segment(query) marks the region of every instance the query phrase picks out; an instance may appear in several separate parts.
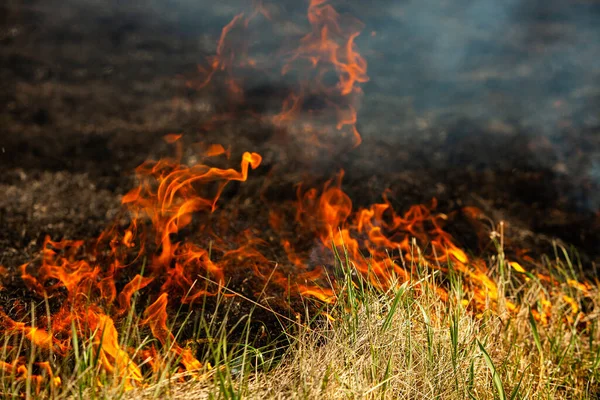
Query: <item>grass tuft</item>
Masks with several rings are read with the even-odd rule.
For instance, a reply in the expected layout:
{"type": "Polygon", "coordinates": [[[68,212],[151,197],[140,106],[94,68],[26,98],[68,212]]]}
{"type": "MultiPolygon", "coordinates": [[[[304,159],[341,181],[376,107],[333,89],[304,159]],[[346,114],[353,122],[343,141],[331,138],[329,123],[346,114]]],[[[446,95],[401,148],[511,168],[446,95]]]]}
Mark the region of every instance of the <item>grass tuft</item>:
{"type": "MultiPolygon", "coordinates": [[[[269,346],[258,345],[255,309],[268,307],[260,301],[253,302],[239,295],[249,305],[246,317],[228,324],[230,303],[223,297],[216,302],[220,312],[176,316],[172,318],[193,327],[192,338],[186,344],[203,363],[203,370],[192,375],[180,372],[178,359],[167,345],[161,347],[141,328],[133,307],[120,326],[119,342],[123,348],[135,349],[130,359],[139,360],[144,350],[153,345],[157,350],[153,368],[147,359],[138,364],[143,373],[144,385],[134,385],[130,391],[123,376],[103,372],[97,367],[99,350],[93,343],[102,345],[102,338],[77,336],[82,329],[73,325],[72,352],[60,362],[52,361],[52,368],[63,383],[55,386],[47,376],[41,386],[19,379],[20,372],[0,368],[0,398],[17,399],[24,394],[30,398],[73,399],[240,399],[244,398],[335,399],[342,398],[397,399],[423,398],[432,399],[595,399],[600,395],[600,331],[598,327],[600,300],[597,284],[584,293],[572,285],[580,268],[565,249],[556,248],[555,258],[546,260],[554,287],[550,290],[533,272],[513,272],[503,256],[495,257],[490,266],[490,276],[499,286],[498,301],[482,312],[469,307],[469,285],[449,267],[446,276],[417,264],[410,266],[412,280],[406,282],[394,281],[385,292],[359,274],[345,252],[335,251],[338,289],[335,305],[313,304],[314,300],[304,299],[307,305],[306,318],[296,319],[278,315],[284,336],[269,346]],[[502,305],[504,300],[519,305],[518,311],[508,312],[502,305]],[[436,291],[437,286],[448,288],[448,300],[442,300],[436,291]],[[310,314],[307,309],[321,310],[318,315],[310,314]],[[550,311],[543,319],[540,313],[550,311]]],[[[12,355],[28,350],[28,373],[35,373],[35,363],[43,350],[31,345],[24,336],[15,334],[1,338],[0,359],[9,361],[12,355]]],[[[176,338],[182,335],[181,327],[171,326],[176,338]]]]}

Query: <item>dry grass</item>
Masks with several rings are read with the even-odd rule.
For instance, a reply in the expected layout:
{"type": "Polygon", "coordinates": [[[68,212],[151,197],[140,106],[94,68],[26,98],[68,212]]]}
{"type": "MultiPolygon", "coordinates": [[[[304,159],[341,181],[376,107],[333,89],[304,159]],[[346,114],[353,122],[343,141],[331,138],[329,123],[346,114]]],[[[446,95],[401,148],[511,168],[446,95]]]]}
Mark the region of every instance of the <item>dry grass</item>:
{"type": "MultiPolygon", "coordinates": [[[[406,283],[385,294],[363,283],[359,286],[348,280],[339,302],[329,313],[334,318],[322,320],[313,326],[297,326],[289,332],[290,348],[273,369],[250,368],[246,374],[224,367],[215,369],[200,382],[175,383],[163,382],[143,390],[128,393],[124,398],[156,398],[158,393],[169,399],[212,398],[350,399],[361,398],[411,399],[416,398],[439,399],[594,399],[600,397],[600,336],[598,332],[599,293],[597,286],[585,296],[574,294],[572,288],[566,283],[547,298],[552,305],[548,321],[544,324],[534,319],[529,310],[538,308],[541,291],[547,293],[545,287],[537,280],[529,279],[515,288],[516,279],[496,277],[498,284],[506,289],[502,297],[521,304],[520,311],[512,314],[505,310],[502,298],[485,312],[477,314],[465,309],[461,301],[465,296],[458,278],[451,283],[453,288],[449,301],[443,301],[432,289],[436,282],[432,275],[426,275],[410,284],[406,283]],[[587,313],[574,313],[571,305],[563,297],[568,294],[581,306],[586,303],[587,313]]],[[[563,259],[554,270],[555,274],[569,263],[563,259]]]]}
{"type": "MultiPolygon", "coordinates": [[[[548,263],[556,280],[554,291],[530,274],[518,274],[503,266],[502,256],[492,260],[491,274],[501,290],[497,301],[491,301],[487,310],[479,312],[466,308],[469,293],[463,292],[464,284],[459,275],[445,275],[443,285],[449,288],[449,299],[443,301],[434,290],[442,279],[441,272],[416,268],[415,280],[395,285],[385,294],[355,276],[351,261],[339,261],[344,281],[336,305],[324,307],[323,316],[306,323],[283,323],[287,344],[283,353],[274,354],[271,349],[254,347],[248,334],[244,343],[229,343],[227,333],[217,321],[206,321],[202,329],[211,332],[213,343],[203,357],[214,364],[193,378],[176,375],[177,360],[170,360],[164,370],[147,377],[145,387],[125,391],[121,376],[102,376],[102,385],[98,387],[98,371],[88,365],[93,353],[83,340],[79,343],[80,353],[74,373],[59,388],[42,390],[40,398],[202,399],[274,398],[289,399],[421,398],[432,399],[594,399],[600,397],[600,335],[598,325],[600,298],[597,283],[586,294],[567,283],[574,268],[565,253],[548,263]],[[546,321],[532,315],[545,308],[551,310],[546,321]],[[519,305],[519,311],[509,313],[505,306],[507,300],[519,305]]],[[[5,398],[18,398],[23,388],[0,376],[0,390],[5,398]]],[[[133,317],[127,329],[134,327],[137,321],[133,317]]],[[[136,336],[137,347],[145,339],[136,336]]]]}

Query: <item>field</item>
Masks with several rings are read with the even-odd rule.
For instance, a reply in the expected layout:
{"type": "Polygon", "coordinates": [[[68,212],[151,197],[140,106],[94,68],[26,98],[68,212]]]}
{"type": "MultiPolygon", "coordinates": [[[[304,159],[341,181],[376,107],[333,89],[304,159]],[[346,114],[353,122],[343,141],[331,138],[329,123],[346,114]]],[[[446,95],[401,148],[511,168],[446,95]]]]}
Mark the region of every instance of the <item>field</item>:
{"type": "Polygon", "coordinates": [[[258,2],[144,2],[16,0],[0,6],[0,232],[0,398],[424,398],[599,399],[600,359],[598,264],[600,260],[600,88],[598,28],[598,2],[471,2],[464,0],[445,4],[377,1],[372,8],[356,1],[258,2]]]}
{"type": "MultiPolygon", "coordinates": [[[[131,387],[132,378],[117,370],[100,372],[93,339],[79,343],[75,335],[73,352],[59,367],[66,380],[59,384],[46,376],[43,383],[18,379],[19,372],[4,377],[1,388],[5,398],[36,394],[43,398],[121,398],[125,399],[250,398],[461,398],[504,399],[545,398],[597,398],[599,392],[600,336],[598,328],[598,286],[583,290],[568,283],[575,268],[565,250],[557,247],[556,259],[551,261],[556,278],[554,290],[545,296],[548,288],[532,275],[519,273],[506,265],[500,252],[491,270],[501,292],[493,307],[476,314],[465,308],[460,277],[450,278],[449,301],[443,302],[435,291],[440,277],[416,268],[417,274],[411,283],[398,284],[384,293],[363,280],[353,280],[352,261],[338,255],[337,264],[346,279],[334,306],[322,305],[320,313],[292,316],[269,310],[280,323],[282,334],[260,347],[258,335],[266,335],[265,330],[252,332],[251,327],[265,307],[261,302],[241,301],[247,311],[232,327],[239,339],[231,341],[231,332],[226,328],[232,302],[223,298],[218,301],[225,310],[221,321],[203,315],[195,324],[194,336],[204,340],[189,341],[192,348],[202,348],[202,369],[191,373],[181,372],[178,359],[165,347],[161,364],[148,370],[143,386],[131,387]],[[518,311],[507,311],[506,302],[518,304],[518,311]]],[[[119,333],[122,345],[140,350],[153,340],[141,334],[139,320],[130,315],[119,333]]],[[[9,343],[23,343],[23,337],[4,337],[2,357],[10,356],[9,343]]],[[[28,350],[32,361],[41,350],[34,346],[28,350]]]]}

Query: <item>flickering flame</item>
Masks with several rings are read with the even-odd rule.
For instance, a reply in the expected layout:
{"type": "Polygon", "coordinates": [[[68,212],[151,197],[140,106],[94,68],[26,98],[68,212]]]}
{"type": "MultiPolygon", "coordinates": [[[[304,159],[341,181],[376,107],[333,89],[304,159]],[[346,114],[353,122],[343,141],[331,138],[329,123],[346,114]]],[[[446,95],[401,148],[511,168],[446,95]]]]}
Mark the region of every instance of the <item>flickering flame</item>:
{"type": "MultiPolygon", "coordinates": [[[[437,211],[437,202],[415,205],[403,212],[394,208],[389,191],[382,194],[380,202],[357,209],[342,188],[343,173],[316,188],[299,181],[295,200],[260,206],[260,212],[268,213],[268,224],[276,237],[274,242],[261,235],[266,227],[250,220],[241,232],[223,234],[221,225],[235,225],[236,213],[221,206],[220,199],[227,185],[246,182],[262,162],[261,154],[245,151],[236,169],[215,167],[216,161],[233,163],[230,149],[218,144],[203,146],[198,162],[188,165],[182,161],[184,152],[181,134],[169,134],[163,139],[174,147],[175,157],[146,162],[135,169],[138,185],[122,197],[122,205],[130,223],[125,227],[117,220],[94,241],[45,239],[40,258],[19,267],[24,285],[41,299],[60,299],[50,318],[19,311],[10,316],[0,308],[0,333],[22,335],[31,346],[64,358],[72,349],[74,334],[91,346],[98,361],[98,372],[121,377],[127,389],[144,383],[143,363],[158,372],[164,361],[158,346],[174,357],[181,371],[197,376],[205,367],[188,347],[181,346],[170,327],[169,311],[221,293],[231,280],[250,277],[258,282],[255,289],[286,299],[304,297],[327,303],[335,303],[340,284],[335,279],[335,252],[351,265],[359,276],[383,291],[413,279],[417,266],[444,273],[451,269],[465,281],[463,304],[476,313],[499,303],[499,289],[490,277],[486,261],[466,253],[445,229],[452,217],[437,211]],[[141,292],[147,300],[140,324],[160,343],[135,351],[119,341],[118,328],[128,313],[138,315],[133,299],[141,292]],[[273,261],[273,254],[281,254],[281,258],[273,261]]],[[[341,15],[325,0],[311,0],[308,9],[309,32],[301,38],[298,48],[286,49],[283,62],[278,65],[263,65],[254,59],[243,41],[233,40],[234,31],[247,32],[255,19],[274,20],[267,6],[257,2],[253,13],[237,15],[223,30],[216,51],[195,86],[204,89],[221,77],[230,95],[238,101],[244,100],[244,84],[235,72],[240,68],[263,69],[279,67],[278,73],[298,76],[298,83],[274,115],[258,116],[278,127],[299,128],[309,148],[326,147],[332,138],[349,137],[353,146],[362,141],[356,127],[355,96],[361,94],[359,84],[368,81],[366,61],[358,54],[355,41],[362,27],[358,21],[341,15]],[[311,113],[306,98],[317,95],[336,114],[333,123],[323,124],[323,118],[311,113]],[[332,71],[338,79],[333,85],[324,78],[332,71]]],[[[30,374],[26,359],[20,354],[13,359],[0,361],[0,372],[22,379],[32,379],[40,388],[44,382],[61,383],[46,360],[37,363],[43,375],[30,374]]],[[[442,285],[413,281],[417,290],[429,287],[445,302],[449,295],[442,285]]],[[[539,321],[546,322],[552,306],[540,293],[541,311],[531,310],[539,321]]],[[[530,259],[524,256],[507,262],[515,273],[533,277],[522,264],[530,259]]],[[[460,211],[474,222],[482,212],[469,206],[460,211]]],[[[586,293],[591,286],[577,281],[567,281],[573,289],[586,293]]],[[[572,297],[562,297],[574,316],[580,308],[572,297]]],[[[555,282],[549,277],[538,273],[536,277],[551,287],[555,282]]],[[[518,311],[517,304],[503,303],[510,313],[518,311]]],[[[249,202],[266,201],[258,195],[249,202]]]]}
{"type": "Polygon", "coordinates": [[[185,349],[181,347],[176,343],[175,338],[167,326],[167,309],[168,293],[163,293],[155,302],[146,309],[145,313],[146,317],[141,324],[146,324],[150,326],[152,332],[155,338],[157,338],[163,346],[170,346],[170,349],[181,358],[181,362],[187,371],[197,371],[201,369],[202,365],[193,355],[190,349],[185,349]]]}
{"type": "Polygon", "coordinates": [[[133,388],[138,383],[142,382],[142,375],[140,370],[136,364],[131,360],[127,351],[122,348],[119,342],[117,331],[111,318],[95,310],[89,309],[85,321],[94,333],[92,341],[94,349],[97,353],[100,365],[107,373],[114,374],[123,378],[126,388],[133,388]]]}
{"type": "MultiPolygon", "coordinates": [[[[245,99],[243,71],[256,71],[268,76],[280,75],[290,81],[290,91],[282,102],[280,110],[266,115],[258,115],[250,110],[251,116],[290,132],[298,132],[294,139],[307,144],[312,148],[324,148],[334,152],[344,147],[339,140],[346,141],[353,146],[358,146],[362,140],[357,128],[357,98],[362,92],[359,85],[368,81],[366,61],[359,53],[355,42],[363,27],[362,23],[354,18],[339,14],[328,1],[311,0],[308,7],[307,18],[311,30],[299,39],[299,46],[290,48],[286,43],[268,55],[262,55],[260,63],[251,52],[249,40],[243,40],[252,35],[252,23],[256,22],[265,25],[276,23],[266,5],[256,1],[252,12],[238,14],[223,29],[218,43],[216,55],[209,58],[205,65],[198,68],[200,78],[187,81],[190,87],[204,89],[220,77],[224,83],[224,92],[228,94],[233,105],[243,103],[245,99]],[[322,105],[316,109],[310,104],[310,98],[320,98],[322,105]],[[337,76],[336,82],[330,82],[332,76],[337,76]],[[332,125],[330,119],[333,114],[335,121],[332,125]]],[[[229,120],[230,114],[216,115],[212,121],[229,120]]]]}
{"type": "MultiPolygon", "coordinates": [[[[44,242],[40,266],[33,269],[33,263],[21,265],[21,279],[31,291],[44,298],[63,297],[62,307],[52,315],[50,322],[44,317],[35,320],[36,325],[15,321],[0,309],[2,328],[5,333],[20,333],[36,347],[64,355],[71,349],[73,328],[79,337],[88,338],[94,349],[100,370],[123,378],[126,389],[142,383],[142,374],[137,364],[130,356],[132,351],[122,346],[113,320],[131,310],[132,295],[157,281],[161,282],[160,295],[146,310],[143,324],[148,325],[154,337],[178,357],[184,370],[191,372],[199,371],[203,366],[189,350],[178,345],[167,326],[168,293],[172,293],[179,302],[191,302],[200,297],[216,294],[224,282],[224,269],[228,263],[217,264],[210,259],[208,249],[193,243],[174,242],[171,237],[191,221],[192,213],[212,213],[215,209],[218,198],[229,181],[246,181],[250,169],[258,168],[262,159],[257,153],[244,153],[239,169],[221,169],[199,164],[187,168],[171,159],[145,163],[137,169],[141,185],[124,196],[122,201],[132,215],[131,225],[120,232],[114,225],[99,237],[89,256],[85,256],[84,241],[65,240],[56,242],[47,237],[44,242]],[[146,252],[146,246],[140,242],[146,239],[146,233],[142,228],[145,219],[151,220],[157,250],[150,264],[150,275],[129,274],[130,268],[139,268],[139,263],[126,261],[133,251],[146,252]],[[213,292],[193,285],[199,275],[205,275],[219,283],[213,292]],[[211,194],[202,195],[198,189],[204,184],[216,184],[211,194]],[[116,282],[127,282],[118,292],[116,282]]],[[[17,368],[3,360],[2,370],[25,377],[28,371],[17,361],[17,368]]],[[[223,154],[217,146],[209,147],[210,155],[223,154]]],[[[179,137],[171,135],[166,138],[167,142],[176,143],[179,137]]],[[[133,260],[139,260],[139,253],[133,260]]]]}

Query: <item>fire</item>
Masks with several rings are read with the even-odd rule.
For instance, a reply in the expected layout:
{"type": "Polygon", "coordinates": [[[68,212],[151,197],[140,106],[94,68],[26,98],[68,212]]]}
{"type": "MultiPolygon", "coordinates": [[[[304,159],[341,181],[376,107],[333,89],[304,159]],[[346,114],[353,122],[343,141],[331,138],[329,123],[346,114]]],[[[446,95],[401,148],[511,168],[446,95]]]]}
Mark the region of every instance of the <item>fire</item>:
{"type": "MultiPolygon", "coordinates": [[[[412,280],[419,268],[461,275],[466,285],[463,303],[476,314],[499,303],[499,288],[491,278],[486,260],[467,254],[445,228],[453,216],[437,211],[437,201],[413,206],[403,212],[394,208],[392,192],[385,191],[378,203],[357,208],[342,187],[344,172],[318,187],[298,181],[296,199],[270,204],[258,194],[248,202],[262,203],[258,213],[268,214],[268,226],[276,238],[268,238],[262,220],[246,221],[240,233],[221,228],[235,225],[236,214],[219,202],[228,185],[243,185],[264,162],[260,153],[245,151],[234,169],[214,166],[235,161],[230,149],[218,144],[204,146],[195,163],[185,164],[182,134],[169,134],[164,139],[174,147],[175,157],[145,162],[135,170],[138,185],[122,197],[123,214],[93,241],[45,239],[40,258],[19,267],[24,285],[40,299],[58,300],[50,318],[19,312],[10,315],[0,308],[2,333],[23,335],[32,347],[63,357],[73,351],[75,338],[81,338],[93,350],[99,374],[119,375],[127,389],[144,384],[144,363],[156,371],[162,363],[157,344],[175,359],[180,370],[198,376],[206,367],[196,357],[192,349],[182,346],[170,327],[169,310],[220,294],[235,279],[254,279],[256,293],[266,290],[280,298],[310,298],[325,303],[334,303],[341,284],[335,280],[337,266],[331,251],[350,264],[361,278],[383,291],[412,280]],[[119,339],[119,328],[129,313],[140,317],[140,324],[158,343],[136,351],[119,339]],[[142,292],[148,301],[143,312],[138,312],[133,299],[142,292]],[[273,254],[280,254],[276,263],[273,254]]],[[[215,56],[199,69],[201,77],[193,86],[203,89],[223,81],[228,94],[237,102],[244,102],[244,81],[236,74],[241,69],[269,71],[275,69],[285,77],[294,76],[295,84],[275,114],[254,116],[281,129],[298,130],[309,148],[330,148],[333,140],[349,140],[350,146],[357,146],[362,140],[357,128],[356,98],[361,94],[360,84],[368,81],[366,60],[357,52],[356,40],[363,26],[355,19],[340,15],[327,0],[311,0],[308,9],[309,32],[299,39],[299,46],[282,51],[283,62],[260,62],[234,32],[248,33],[254,20],[274,22],[269,7],[257,2],[251,14],[238,14],[222,31],[215,56]],[[312,109],[308,98],[322,98],[323,110],[312,109]],[[327,123],[332,112],[334,123],[327,123]]],[[[21,353],[12,360],[0,361],[0,372],[17,377],[61,385],[48,361],[37,362],[44,375],[31,374],[21,353]]],[[[446,301],[449,295],[443,284],[415,283],[417,289],[431,289],[446,301]]],[[[529,280],[521,257],[506,264],[529,280]]],[[[481,211],[471,207],[458,211],[476,224],[481,211]]],[[[569,286],[584,293],[591,289],[584,283],[569,280],[569,286]]],[[[576,302],[568,296],[563,298],[575,316],[580,310],[576,302]]],[[[550,313],[550,304],[543,304],[543,311],[534,313],[543,322],[550,313]]],[[[509,312],[517,312],[520,307],[510,302],[503,303],[509,312]]],[[[549,277],[539,274],[537,279],[552,281],[549,277]]]]}
{"type": "MultiPolygon", "coordinates": [[[[131,224],[121,232],[116,226],[111,226],[98,239],[92,249],[86,249],[84,241],[65,240],[57,242],[46,237],[39,266],[34,263],[21,265],[21,279],[30,290],[43,298],[61,298],[62,305],[49,320],[43,316],[32,320],[30,324],[14,320],[0,309],[4,333],[20,333],[35,346],[62,356],[72,350],[72,334],[88,339],[99,361],[98,368],[104,372],[122,377],[127,389],[142,383],[142,372],[130,355],[134,352],[120,344],[114,320],[130,311],[132,295],[156,282],[160,282],[160,295],[153,304],[147,307],[142,325],[148,325],[154,337],[180,360],[183,369],[192,372],[201,370],[203,366],[188,349],[180,347],[167,326],[168,293],[172,293],[179,302],[190,303],[202,296],[215,295],[225,282],[224,272],[228,262],[217,263],[211,260],[207,249],[193,243],[172,241],[173,235],[190,223],[193,213],[213,213],[220,194],[230,181],[246,181],[250,169],[258,168],[262,158],[256,153],[244,153],[239,170],[214,168],[202,164],[186,167],[172,160],[145,163],[137,169],[141,184],[124,196],[122,201],[131,215],[131,224]],[[146,218],[151,223],[156,251],[150,263],[150,275],[130,274],[131,268],[138,268],[141,255],[147,253],[145,223],[146,218]],[[206,290],[202,285],[194,286],[197,275],[205,275],[218,283],[214,291],[206,290]],[[211,193],[202,194],[196,189],[214,183],[211,193]],[[117,283],[128,282],[118,291],[117,283]],[[127,260],[137,250],[131,262],[127,260]]],[[[3,362],[3,370],[25,374],[26,370],[9,367],[10,363],[3,362]]],[[[217,147],[209,147],[210,155],[223,154],[217,147]]],[[[166,141],[174,143],[180,138],[167,136],[166,141]]]]}
{"type": "MultiPolygon", "coordinates": [[[[368,81],[366,60],[359,53],[355,42],[363,27],[361,22],[349,16],[339,14],[328,1],[310,0],[306,16],[311,30],[298,40],[298,46],[284,45],[268,54],[253,54],[250,44],[253,24],[275,25],[277,21],[272,16],[268,6],[255,1],[252,12],[238,14],[222,30],[215,56],[209,58],[198,70],[200,77],[187,82],[190,87],[206,89],[220,77],[224,85],[214,84],[221,89],[220,95],[228,95],[230,104],[239,104],[246,101],[243,76],[249,74],[259,74],[269,77],[280,75],[290,88],[279,109],[271,111],[265,115],[249,110],[248,114],[262,122],[271,123],[282,131],[296,132],[293,139],[312,148],[332,150],[341,148],[340,139],[354,147],[359,145],[362,139],[357,127],[357,101],[362,91],[359,85],[368,81]],[[320,99],[318,106],[311,104],[311,99],[320,99]],[[333,125],[328,122],[333,117],[337,121],[333,125]]],[[[228,120],[231,116],[230,112],[214,116],[213,121],[228,120]]]]}
{"type": "Polygon", "coordinates": [[[175,338],[167,326],[167,293],[163,293],[155,302],[146,309],[145,313],[146,317],[141,323],[149,325],[153,334],[160,342],[164,346],[170,346],[173,352],[181,357],[181,362],[187,371],[198,371],[202,368],[202,364],[194,357],[190,349],[184,349],[177,345],[175,338]]]}
{"type": "Polygon", "coordinates": [[[107,373],[114,374],[123,378],[126,388],[132,388],[142,381],[142,375],[138,366],[131,360],[127,351],[123,349],[119,343],[117,331],[111,318],[98,311],[90,309],[87,314],[85,322],[89,324],[91,331],[94,332],[92,340],[94,350],[97,354],[99,360],[99,364],[107,373]]]}

